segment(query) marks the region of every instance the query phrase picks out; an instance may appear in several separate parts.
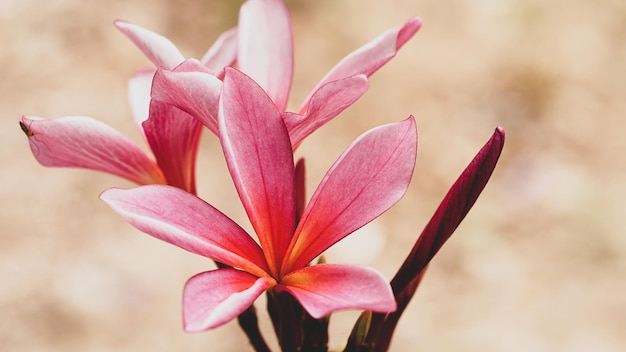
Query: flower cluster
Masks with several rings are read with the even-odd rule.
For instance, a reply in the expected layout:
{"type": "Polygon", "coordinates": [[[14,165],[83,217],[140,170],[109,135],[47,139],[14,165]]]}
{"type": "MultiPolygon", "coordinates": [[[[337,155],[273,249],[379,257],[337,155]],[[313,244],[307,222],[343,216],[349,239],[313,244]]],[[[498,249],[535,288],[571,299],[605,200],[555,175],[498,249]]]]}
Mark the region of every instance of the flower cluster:
{"type": "Polygon", "coordinates": [[[305,176],[304,160],[294,160],[294,152],[306,137],[359,99],[368,90],[368,77],[390,60],[421,26],[420,18],[411,18],[400,28],[389,30],[344,58],[318,83],[296,112],[286,111],[293,74],[293,41],[290,15],[281,0],[249,0],[241,7],[238,27],[223,33],[202,59],[185,58],[171,41],[137,25],[117,20],[115,24],[154,64],[156,69],[139,71],[129,84],[132,114],[155,158],[146,155],[140,147],[107,125],[89,117],[73,116],[51,119],[23,116],[19,123],[28,138],[34,156],[44,166],[88,168],[117,175],[140,185],[130,189],[111,188],[100,194],[101,199],[133,226],[154,237],[215,261],[219,268],[197,274],[186,282],[183,294],[183,321],[185,330],[192,332],[216,328],[236,317],[256,351],[269,350],[257,327],[254,301],[264,293],[268,293],[268,309],[282,350],[327,350],[329,314],[342,309],[364,310],[347,342],[346,351],[387,350],[397,321],[417,288],[429,262],[465,216],[488,181],[503,147],[504,133],[499,127],[457,180],[391,282],[373,268],[316,262],[326,249],[385,212],[405,195],[416,163],[417,134],[413,116],[367,131],[353,142],[327,172],[307,203],[304,190],[305,176]],[[205,126],[219,138],[228,169],[254,231],[255,238],[196,194],[195,163],[200,135],[205,126]]]}

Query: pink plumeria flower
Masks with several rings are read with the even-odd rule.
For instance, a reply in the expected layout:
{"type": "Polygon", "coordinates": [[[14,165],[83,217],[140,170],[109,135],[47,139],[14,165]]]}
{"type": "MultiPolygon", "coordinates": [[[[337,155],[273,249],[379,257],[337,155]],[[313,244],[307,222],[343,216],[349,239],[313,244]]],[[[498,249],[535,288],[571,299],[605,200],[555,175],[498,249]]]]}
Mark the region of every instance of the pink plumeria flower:
{"type": "Polygon", "coordinates": [[[232,220],[199,198],[171,186],[149,185],[127,190],[110,189],[102,193],[101,198],[132,225],[153,236],[187,250],[232,267],[202,272],[187,281],[183,295],[183,318],[186,331],[199,331],[217,327],[236,317],[250,306],[264,291],[287,292],[297,299],[307,312],[316,319],[342,309],[361,309],[378,312],[391,312],[397,308],[389,282],[378,272],[370,268],[339,264],[309,264],[332,245],[377,217],[398,201],[406,191],[414,168],[417,145],[417,135],[413,118],[372,129],[361,136],[342,154],[325,176],[298,220],[296,213],[295,171],[291,141],[281,114],[269,96],[253,80],[237,70],[226,68],[218,117],[220,138],[229,170],[258,239],[258,243],[232,220]]]}
{"type": "MultiPolygon", "coordinates": [[[[286,112],[293,77],[294,55],[291,19],[285,4],[280,0],[248,0],[241,6],[238,28],[237,64],[239,69],[251,77],[265,90],[281,113],[289,133],[294,151],[306,137],[351,105],[365,93],[369,86],[368,77],[394,57],[398,51],[421,27],[421,20],[417,17],[409,19],[401,28],[391,29],[342,59],[315,87],[296,112],[286,112]]],[[[158,72],[154,78],[168,82],[159,84],[167,90],[153,88],[151,97],[177,106],[197,117],[213,131],[217,120],[217,112],[211,105],[198,103],[219,95],[219,85],[205,74],[199,73],[178,75],[167,72],[158,72]]]]}
{"type": "MultiPolygon", "coordinates": [[[[150,184],[169,184],[195,194],[195,162],[202,125],[190,115],[172,105],[150,99],[150,91],[155,70],[142,70],[129,83],[129,95],[133,117],[142,135],[154,154],[154,160],[132,141],[111,127],[90,117],[70,116],[54,119],[46,119],[30,116],[21,116],[20,125],[29,138],[29,143],[34,156],[43,166],[84,168],[110,173],[141,185],[150,184]]],[[[223,68],[235,60],[236,29],[223,33],[201,61],[185,60],[174,44],[160,35],[128,22],[116,21],[115,26],[134,42],[156,66],[180,72],[194,71],[223,74],[223,68]]]]}

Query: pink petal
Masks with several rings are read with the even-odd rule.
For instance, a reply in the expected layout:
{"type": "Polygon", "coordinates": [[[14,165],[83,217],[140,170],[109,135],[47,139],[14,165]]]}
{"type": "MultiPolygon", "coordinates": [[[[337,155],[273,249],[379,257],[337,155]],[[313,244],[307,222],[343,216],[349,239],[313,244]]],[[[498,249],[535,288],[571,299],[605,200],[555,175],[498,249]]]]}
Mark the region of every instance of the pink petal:
{"type": "Polygon", "coordinates": [[[391,287],[383,275],[373,269],[357,266],[329,264],[319,264],[310,266],[288,274],[281,281],[279,287],[292,294],[312,317],[318,319],[340,310],[351,309],[359,309],[377,312],[392,312],[397,308],[391,287]]]}
{"type": "Polygon", "coordinates": [[[150,100],[150,93],[152,84],[152,80],[155,72],[154,70],[141,70],[136,73],[134,77],[129,80],[128,85],[128,94],[132,116],[141,133],[145,136],[142,126],[141,128],[143,122],[148,119],[150,100]]]}
{"type": "Polygon", "coordinates": [[[291,19],[288,10],[283,2],[279,0],[249,0],[242,5],[239,15],[239,42],[237,62],[240,70],[250,76],[264,89],[274,102],[279,111],[285,111],[292,81],[293,71],[293,43],[291,19]]]}
{"type": "Polygon", "coordinates": [[[164,185],[148,185],[126,190],[112,188],[103,192],[100,197],[129,223],[145,233],[186,250],[209,258],[236,268],[240,268],[258,276],[266,275],[266,265],[260,248],[248,234],[229,218],[199,198],[178,188],[164,185]]]}
{"type": "Polygon", "coordinates": [[[410,181],[415,163],[417,144],[417,135],[413,116],[401,122],[384,125],[371,130],[360,136],[339,158],[324,177],[305,210],[289,249],[289,255],[282,267],[281,273],[286,273],[304,266],[329,247],[335,243],[380,215],[398,201],[405,193],[410,181]]]}
{"type": "Polygon", "coordinates": [[[139,184],[154,184],[165,183],[164,177],[156,164],[133,142],[111,127],[97,120],[87,117],[70,116],[47,120],[34,117],[23,116],[20,121],[20,125],[28,137],[31,150],[36,159],[44,166],[57,167],[74,167],[106,172],[126,179],[139,184]]]}
{"type": "Polygon", "coordinates": [[[260,295],[276,283],[273,279],[266,277],[259,278],[245,272],[228,268],[200,273],[187,280],[183,294],[183,318],[185,332],[197,332],[218,327],[237,317],[241,313],[251,306],[260,295]]]}
{"type": "MultiPolygon", "coordinates": [[[[151,95],[153,99],[173,105],[188,113],[198,119],[214,133],[218,134],[217,125],[217,119],[218,103],[222,82],[216,77],[211,74],[205,72],[173,71],[158,69],[154,77],[153,82],[151,95]]],[[[191,61],[187,59],[186,63],[191,61]]]]}
{"type": "Polygon", "coordinates": [[[365,75],[356,75],[350,77],[326,83],[317,90],[311,98],[308,109],[304,115],[292,113],[285,113],[283,116],[287,127],[289,131],[294,150],[298,147],[302,140],[351,105],[363,95],[369,87],[369,83],[365,75]]]}
{"type": "Polygon", "coordinates": [[[220,138],[230,172],[243,204],[260,241],[272,273],[276,274],[295,227],[295,215],[294,162],[288,134],[280,113],[266,94],[251,78],[232,68],[226,68],[222,95],[220,99],[219,122],[220,138]]]}
{"type": "Polygon", "coordinates": [[[150,104],[150,118],[143,123],[143,127],[146,138],[155,156],[156,160],[166,179],[168,184],[196,194],[195,180],[195,164],[199,141],[202,129],[202,125],[197,119],[183,111],[171,105],[154,100],[150,104]]]}
{"type": "Polygon", "coordinates": [[[213,45],[200,60],[204,65],[212,70],[212,71],[217,73],[222,71],[226,67],[233,65],[237,57],[237,28],[234,28],[221,34],[213,45]]]}
{"type": "Polygon", "coordinates": [[[120,20],[115,20],[114,25],[136,45],[146,56],[150,60],[158,67],[162,67],[168,69],[172,69],[183,61],[184,57],[173,43],[166,38],[158,34],[137,25],[120,20]]]}
{"type": "Polygon", "coordinates": [[[212,73],[213,71],[212,69],[207,67],[201,62],[195,59],[191,58],[192,59],[187,59],[182,62],[171,70],[173,71],[178,72],[195,72],[212,73]]]}
{"type": "Polygon", "coordinates": [[[320,87],[329,82],[352,76],[358,74],[364,74],[368,77],[393,58],[401,47],[418,31],[422,24],[421,18],[414,17],[406,22],[401,28],[392,29],[384,33],[365,45],[345,57],[333,68],[329,72],[312,91],[310,96],[305,100],[298,111],[302,113],[307,110],[308,105],[311,98],[320,87]]]}

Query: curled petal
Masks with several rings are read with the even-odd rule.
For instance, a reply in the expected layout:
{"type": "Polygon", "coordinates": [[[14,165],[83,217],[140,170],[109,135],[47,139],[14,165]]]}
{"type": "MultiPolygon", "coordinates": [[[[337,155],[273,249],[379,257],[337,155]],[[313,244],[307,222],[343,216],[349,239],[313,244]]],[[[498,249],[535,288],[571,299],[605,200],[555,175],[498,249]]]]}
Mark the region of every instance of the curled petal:
{"type": "Polygon", "coordinates": [[[200,61],[207,67],[216,73],[222,72],[224,68],[233,65],[237,57],[237,28],[234,28],[221,34],[213,45],[205,54],[200,61]]]}
{"type": "Polygon", "coordinates": [[[364,74],[369,77],[381,67],[395,56],[398,50],[418,31],[422,24],[421,18],[414,17],[409,20],[400,28],[393,29],[389,30],[342,59],[336,66],[332,68],[324,78],[320,82],[300,107],[299,112],[306,111],[313,94],[323,85],[328,82],[337,80],[352,76],[356,74],[364,74]]]}
{"type": "Polygon", "coordinates": [[[304,115],[292,113],[285,113],[284,116],[285,123],[289,131],[294,150],[298,147],[302,140],[340,113],[356,101],[367,91],[369,84],[366,76],[361,74],[326,83],[313,93],[308,109],[304,115]]]}
{"type": "Polygon", "coordinates": [[[100,198],[132,225],[145,233],[186,250],[209,258],[236,268],[240,268],[258,276],[266,275],[266,265],[260,248],[248,234],[229,218],[199,198],[178,188],[164,185],[148,185],[126,190],[112,188],[103,192],[100,198]]]}
{"type": "Polygon", "coordinates": [[[288,251],[288,257],[283,265],[281,272],[286,273],[306,265],[330,246],[377,217],[398,201],[406,193],[414,169],[417,146],[417,135],[413,116],[401,122],[384,125],[371,130],[360,136],[342,155],[335,163],[324,177],[305,210],[288,251]]]}
{"type": "Polygon", "coordinates": [[[239,15],[239,34],[237,60],[239,69],[255,80],[267,93],[275,104],[279,111],[285,111],[292,81],[293,71],[293,44],[291,18],[285,4],[280,0],[249,0],[242,5],[239,15]]]}
{"type": "Polygon", "coordinates": [[[318,319],[336,311],[348,309],[359,309],[385,313],[392,312],[396,309],[396,305],[392,290],[389,284],[382,274],[372,269],[358,266],[329,264],[322,264],[306,267],[287,275],[280,281],[280,287],[294,296],[313,318],[318,319]]]}
{"type": "Polygon", "coordinates": [[[218,103],[222,82],[216,77],[208,73],[202,72],[170,71],[158,69],[154,77],[153,82],[151,95],[153,99],[169,104],[173,105],[186,112],[198,119],[214,133],[218,134],[217,125],[217,119],[218,103]]]}
{"type": "Polygon", "coordinates": [[[168,69],[172,69],[185,60],[184,57],[173,43],[168,39],[158,34],[148,30],[140,26],[120,20],[115,20],[114,25],[136,45],[144,54],[151,61],[158,67],[162,67],[168,69]]]}
{"type": "Polygon", "coordinates": [[[27,135],[32,153],[42,165],[52,167],[74,167],[106,172],[126,179],[139,184],[160,184],[165,183],[164,177],[157,165],[132,141],[113,128],[97,120],[87,117],[71,116],[54,119],[45,119],[23,116],[20,121],[20,125],[27,135]]]}
{"type": "Polygon", "coordinates": [[[265,92],[249,77],[233,68],[226,68],[222,94],[220,99],[219,122],[220,138],[228,167],[240,197],[265,253],[271,271],[275,275],[291,238],[295,225],[295,208],[294,161],[289,137],[280,113],[265,92]]]}
{"type": "Polygon", "coordinates": [[[183,294],[183,319],[185,332],[197,332],[218,327],[235,318],[253,304],[260,295],[276,283],[273,279],[266,277],[259,278],[248,273],[230,268],[226,268],[201,273],[194,276],[187,281],[183,294]]]}
{"type": "Polygon", "coordinates": [[[150,104],[150,118],[142,124],[148,142],[155,156],[156,160],[166,179],[168,184],[182,189],[194,194],[196,193],[195,178],[195,164],[199,141],[203,125],[194,117],[176,107],[153,99],[150,104]]]}

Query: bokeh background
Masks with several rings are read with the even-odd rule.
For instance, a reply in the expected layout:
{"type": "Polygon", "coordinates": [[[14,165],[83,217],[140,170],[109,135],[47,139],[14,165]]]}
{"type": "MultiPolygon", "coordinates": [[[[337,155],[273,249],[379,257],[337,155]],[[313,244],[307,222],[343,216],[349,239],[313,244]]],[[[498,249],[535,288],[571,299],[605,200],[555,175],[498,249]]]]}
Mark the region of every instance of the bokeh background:
{"type": "MultiPolygon", "coordinates": [[[[407,196],[388,213],[327,255],[329,260],[372,265],[391,278],[449,186],[499,124],[508,131],[504,153],[489,185],[464,223],[431,264],[429,271],[396,332],[392,351],[624,351],[626,347],[626,238],[624,232],[626,93],[626,2],[619,0],[542,1],[538,0],[480,0],[408,1],[341,0],[291,1],[286,2],[292,13],[296,40],[296,72],[291,102],[294,109],[329,68],[349,52],[414,15],[424,18],[424,27],[393,60],[371,78],[371,89],[360,101],[306,141],[297,153],[307,158],[311,191],[334,160],[357,135],[374,126],[416,115],[420,137],[416,174],[407,196]]],[[[0,351],[241,351],[250,350],[236,323],[202,334],[184,334],[181,325],[180,301],[183,284],[193,274],[213,268],[211,262],[137,232],[102,203],[96,195],[110,186],[132,187],[127,181],[92,171],[44,168],[34,160],[16,120],[22,114],[50,117],[85,115],[101,119],[142,144],[141,138],[131,120],[125,85],[136,69],[151,66],[141,53],[111,25],[114,18],[126,19],[169,37],[187,57],[201,57],[220,32],[235,26],[240,1],[137,0],[77,1],[1,0],[0,5],[0,166],[0,351]]],[[[216,138],[205,132],[199,156],[198,177],[200,195],[237,220],[246,221],[225,168],[216,138]]],[[[358,312],[345,312],[332,317],[331,348],[340,349],[358,312]]],[[[276,345],[261,301],[257,303],[268,342],[276,345]]]]}

